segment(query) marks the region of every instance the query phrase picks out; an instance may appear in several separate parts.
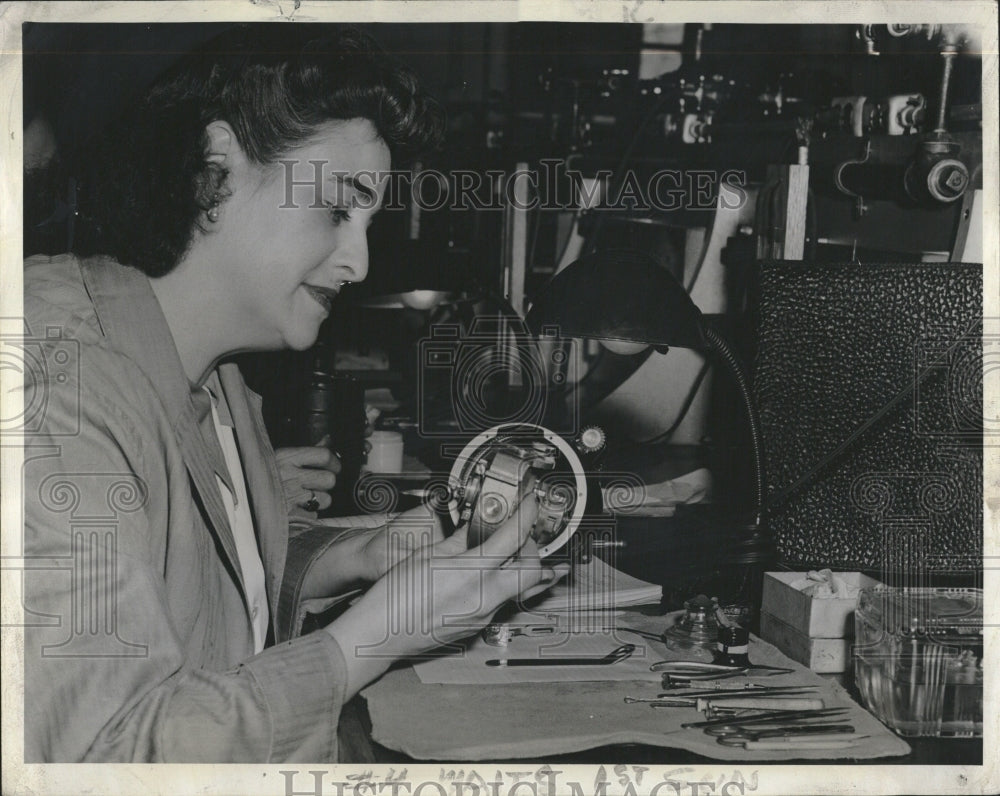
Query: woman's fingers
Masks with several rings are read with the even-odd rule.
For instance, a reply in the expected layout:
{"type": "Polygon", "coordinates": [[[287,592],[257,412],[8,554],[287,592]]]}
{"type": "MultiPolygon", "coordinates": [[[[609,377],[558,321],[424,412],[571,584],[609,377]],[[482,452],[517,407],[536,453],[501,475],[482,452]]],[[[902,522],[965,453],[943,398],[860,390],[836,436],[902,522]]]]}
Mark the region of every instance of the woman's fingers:
{"type": "Polygon", "coordinates": [[[295,467],[304,467],[325,469],[335,472],[339,472],[341,468],[339,457],[326,447],[315,446],[280,448],[274,453],[280,469],[284,466],[295,467]]]}
{"type": "Polygon", "coordinates": [[[468,536],[468,526],[464,525],[457,529],[448,537],[439,542],[437,546],[438,550],[453,555],[457,555],[465,552],[468,547],[467,534],[468,536]]]}
{"type": "Polygon", "coordinates": [[[551,568],[547,567],[543,567],[541,577],[537,583],[530,587],[518,596],[522,599],[529,599],[545,591],[550,588],[569,574],[570,570],[569,564],[560,564],[551,568]]]}
{"type": "Polygon", "coordinates": [[[470,550],[469,554],[495,559],[498,564],[515,555],[529,538],[538,516],[538,504],[534,496],[528,495],[517,507],[509,518],[477,548],[470,550]]]}
{"type": "Polygon", "coordinates": [[[315,518],[318,512],[328,508],[332,503],[330,492],[336,484],[336,475],[341,469],[341,463],[338,456],[323,446],[280,448],[275,453],[287,506],[290,512],[303,516],[315,518]]]}
{"type": "Polygon", "coordinates": [[[492,584],[495,591],[494,601],[499,605],[531,590],[542,580],[544,573],[538,554],[537,545],[530,537],[516,553],[505,560],[495,569],[486,571],[487,582],[492,584]]]}
{"type": "Polygon", "coordinates": [[[428,505],[423,504],[398,514],[389,522],[392,527],[414,526],[420,528],[424,533],[420,544],[432,543],[436,544],[444,538],[441,520],[440,516],[428,505]]]}
{"type": "Polygon", "coordinates": [[[332,489],[336,483],[336,475],[332,472],[327,470],[309,469],[302,468],[297,475],[297,479],[301,487],[306,490],[320,490],[327,491],[332,489]]]}

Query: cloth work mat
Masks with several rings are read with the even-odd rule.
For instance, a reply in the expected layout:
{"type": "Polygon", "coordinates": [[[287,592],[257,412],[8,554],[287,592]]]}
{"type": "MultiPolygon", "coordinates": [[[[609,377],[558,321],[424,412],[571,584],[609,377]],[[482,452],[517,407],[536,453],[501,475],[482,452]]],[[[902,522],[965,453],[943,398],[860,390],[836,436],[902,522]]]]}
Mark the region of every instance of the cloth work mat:
{"type": "MultiPolygon", "coordinates": [[[[694,707],[653,708],[646,704],[625,704],[624,696],[652,698],[662,691],[660,674],[648,671],[649,664],[657,660],[691,658],[668,650],[662,643],[619,632],[604,645],[610,650],[624,639],[646,649],[635,679],[499,683],[484,687],[482,681],[464,685],[423,683],[410,665],[391,671],[362,692],[370,713],[373,741],[417,759],[448,761],[502,760],[564,754],[612,744],[633,743],[688,750],[712,759],[742,761],[865,759],[906,755],[911,748],[851,698],[841,686],[806,669],[756,637],[751,640],[750,656],[753,663],[793,669],[791,674],[751,679],[769,685],[814,685],[827,707],[848,707],[849,712],[829,719],[833,722],[847,721],[868,738],[842,750],[749,751],[739,747],[725,747],[699,729],[681,729],[680,724],[705,719],[694,707]]],[[[614,624],[660,633],[667,618],[630,611],[617,613],[614,624]]],[[[728,689],[746,681],[731,677],[717,682],[728,689]]],[[[624,665],[589,667],[598,671],[591,677],[606,677],[606,669],[624,665]]],[[[705,690],[713,686],[715,681],[705,681],[705,690]]]]}

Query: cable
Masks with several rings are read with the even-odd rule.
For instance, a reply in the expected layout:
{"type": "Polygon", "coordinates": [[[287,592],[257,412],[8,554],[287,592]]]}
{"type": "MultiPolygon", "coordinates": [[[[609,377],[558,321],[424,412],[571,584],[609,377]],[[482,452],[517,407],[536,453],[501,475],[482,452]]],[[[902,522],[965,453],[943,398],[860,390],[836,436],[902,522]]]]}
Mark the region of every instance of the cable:
{"type": "Polygon", "coordinates": [[[530,274],[533,269],[539,229],[541,225],[541,206],[535,208],[531,230],[530,240],[526,257],[526,274],[530,274]]]}
{"type": "Polygon", "coordinates": [[[757,258],[765,260],[771,259],[773,252],[772,240],[769,230],[771,219],[770,207],[772,199],[772,195],[779,185],[777,181],[773,179],[765,183],[758,193],[755,205],[754,227],[757,246],[757,258]]]}
{"type": "Polygon", "coordinates": [[[686,292],[690,294],[694,287],[706,261],[712,237],[718,216],[719,210],[717,205],[713,213],[710,223],[706,228],[704,241],[700,252],[699,259],[691,276],[685,288],[686,292]]]}
{"type": "Polygon", "coordinates": [[[665,443],[677,430],[687,415],[693,403],[702,383],[710,368],[710,363],[706,360],[702,365],[682,403],[675,420],[670,427],[653,438],[639,444],[646,446],[654,446],[665,443]]]}
{"type": "Polygon", "coordinates": [[[583,212],[582,208],[578,208],[575,212],[565,241],[559,251],[554,261],[556,270],[567,252],[573,240],[575,230],[577,230],[579,222],[583,212]]]}
{"type": "MultiPolygon", "coordinates": [[[[566,238],[554,259],[553,270],[557,271],[561,262],[573,241],[574,233],[578,228],[579,222],[583,212],[583,208],[577,207],[574,212],[566,238]]],[[[581,157],[580,152],[569,153],[565,160],[565,166],[568,171],[573,161],[581,157]]]]}
{"type": "Polygon", "coordinates": [[[744,404],[751,437],[751,445],[753,454],[754,472],[755,525],[760,526],[764,502],[764,472],[762,448],[762,438],[758,420],[745,373],[738,358],[723,337],[706,323],[704,327],[706,337],[712,348],[726,363],[734,377],[735,382],[744,404]]]}

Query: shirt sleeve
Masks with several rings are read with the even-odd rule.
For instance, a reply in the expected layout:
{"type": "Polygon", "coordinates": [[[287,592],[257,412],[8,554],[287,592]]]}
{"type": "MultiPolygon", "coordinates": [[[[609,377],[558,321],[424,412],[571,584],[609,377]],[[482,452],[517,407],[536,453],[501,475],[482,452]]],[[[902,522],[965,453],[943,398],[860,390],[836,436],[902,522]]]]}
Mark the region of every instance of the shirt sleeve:
{"type": "Polygon", "coordinates": [[[311,524],[304,528],[302,523],[296,523],[291,527],[285,568],[274,626],[277,640],[283,641],[293,638],[300,633],[307,614],[319,614],[339,603],[357,596],[362,591],[356,587],[344,593],[318,599],[303,600],[302,586],[310,569],[339,543],[355,535],[366,533],[371,529],[362,527],[336,528],[319,524],[311,524]]]}
{"type": "MultiPolygon", "coordinates": [[[[31,435],[25,447],[24,486],[25,762],[255,762],[336,761],[337,721],[345,693],[346,667],[340,648],[328,634],[320,632],[278,644],[227,669],[192,665],[191,650],[211,651],[221,628],[192,621],[200,636],[181,630],[174,613],[175,586],[168,589],[161,548],[165,542],[163,483],[148,474],[158,472],[153,460],[164,456],[141,421],[103,394],[80,395],[78,383],[33,386],[48,390],[42,433],[31,435]]],[[[215,590],[206,589],[190,610],[212,612],[215,590]]]]}

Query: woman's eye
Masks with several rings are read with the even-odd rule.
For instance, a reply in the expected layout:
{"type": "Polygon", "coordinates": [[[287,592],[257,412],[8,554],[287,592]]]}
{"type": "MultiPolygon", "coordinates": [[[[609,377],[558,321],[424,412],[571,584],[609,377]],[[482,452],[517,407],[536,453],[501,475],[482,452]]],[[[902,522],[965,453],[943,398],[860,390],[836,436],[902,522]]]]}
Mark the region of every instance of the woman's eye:
{"type": "Polygon", "coordinates": [[[330,205],[327,206],[332,221],[335,226],[350,219],[350,213],[346,208],[330,205]]]}

